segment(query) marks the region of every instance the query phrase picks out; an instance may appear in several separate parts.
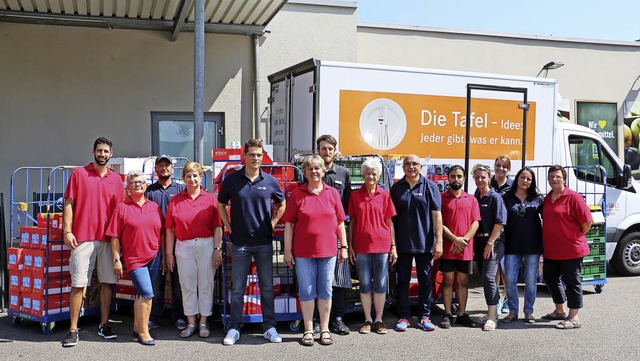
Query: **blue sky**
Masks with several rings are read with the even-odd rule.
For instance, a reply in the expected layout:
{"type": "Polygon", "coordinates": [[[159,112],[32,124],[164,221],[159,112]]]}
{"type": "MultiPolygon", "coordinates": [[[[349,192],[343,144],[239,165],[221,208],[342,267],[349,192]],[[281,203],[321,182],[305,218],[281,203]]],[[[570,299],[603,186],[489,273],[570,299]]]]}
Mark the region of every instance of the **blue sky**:
{"type": "Polygon", "coordinates": [[[610,1],[592,0],[427,0],[358,0],[358,21],[392,24],[414,25],[512,33],[551,36],[612,40],[633,41],[640,39],[640,0],[616,0],[610,1]]]}

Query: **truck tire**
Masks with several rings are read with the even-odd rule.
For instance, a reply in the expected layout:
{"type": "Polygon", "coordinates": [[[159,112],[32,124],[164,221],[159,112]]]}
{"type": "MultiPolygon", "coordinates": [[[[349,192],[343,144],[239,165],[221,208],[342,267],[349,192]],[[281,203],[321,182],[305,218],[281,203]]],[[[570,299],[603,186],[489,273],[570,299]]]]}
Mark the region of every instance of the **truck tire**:
{"type": "Polygon", "coordinates": [[[628,276],[635,276],[640,275],[640,232],[635,231],[626,235],[619,241],[612,259],[610,261],[611,266],[618,274],[628,276]]]}

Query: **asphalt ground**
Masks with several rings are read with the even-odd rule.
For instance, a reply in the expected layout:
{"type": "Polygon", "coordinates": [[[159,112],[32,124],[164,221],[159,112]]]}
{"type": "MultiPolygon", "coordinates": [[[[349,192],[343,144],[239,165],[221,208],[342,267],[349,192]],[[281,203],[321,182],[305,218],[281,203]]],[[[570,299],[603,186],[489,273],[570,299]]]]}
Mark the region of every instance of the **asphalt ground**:
{"type": "MultiPolygon", "coordinates": [[[[152,332],[158,344],[154,347],[144,346],[131,341],[132,318],[130,313],[113,313],[111,318],[123,321],[112,326],[119,335],[117,340],[105,341],[97,335],[98,319],[92,316],[81,318],[80,343],[73,348],[62,348],[60,342],[67,333],[68,321],[58,322],[52,335],[42,335],[40,324],[27,321],[15,328],[6,313],[0,313],[0,354],[4,360],[114,360],[180,360],[189,359],[262,360],[329,360],[388,360],[448,359],[469,360],[484,359],[511,360],[640,360],[640,320],[639,303],[640,277],[618,277],[611,274],[603,293],[597,294],[592,286],[585,287],[584,307],[580,313],[583,328],[570,330],[554,330],[555,321],[548,322],[538,319],[554,308],[549,294],[544,286],[539,286],[534,315],[539,321],[532,326],[520,321],[510,324],[498,323],[498,328],[492,332],[485,332],[478,328],[454,327],[448,330],[438,329],[428,333],[415,327],[417,319],[411,319],[412,327],[405,332],[392,331],[397,317],[392,308],[385,311],[385,322],[390,329],[387,335],[368,334],[363,336],[357,332],[363,320],[359,313],[347,315],[346,322],[352,331],[348,336],[334,335],[335,345],[305,347],[298,344],[302,334],[289,331],[289,323],[279,323],[278,328],[283,338],[282,344],[270,344],[262,336],[260,324],[245,324],[239,344],[224,347],[221,343],[224,336],[220,320],[212,322],[212,337],[202,340],[196,335],[186,340],[180,339],[176,328],[167,324],[152,332]]],[[[480,318],[486,310],[483,293],[477,279],[473,278],[467,310],[473,318],[480,318]]],[[[437,324],[443,315],[442,305],[435,305],[432,320],[437,324]]]]}

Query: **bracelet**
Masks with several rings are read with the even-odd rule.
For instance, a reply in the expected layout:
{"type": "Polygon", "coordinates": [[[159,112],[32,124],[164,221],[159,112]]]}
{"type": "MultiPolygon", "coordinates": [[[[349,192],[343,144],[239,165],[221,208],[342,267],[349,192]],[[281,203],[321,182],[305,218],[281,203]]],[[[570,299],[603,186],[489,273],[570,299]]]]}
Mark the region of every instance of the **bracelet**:
{"type": "Polygon", "coordinates": [[[350,247],[346,246],[341,246],[340,249],[347,249],[350,247]]]}
{"type": "Polygon", "coordinates": [[[74,233],[71,231],[67,231],[62,234],[65,235],[69,233],[74,233]]]}
{"type": "Polygon", "coordinates": [[[396,244],[391,244],[391,247],[396,247],[396,244]]]}

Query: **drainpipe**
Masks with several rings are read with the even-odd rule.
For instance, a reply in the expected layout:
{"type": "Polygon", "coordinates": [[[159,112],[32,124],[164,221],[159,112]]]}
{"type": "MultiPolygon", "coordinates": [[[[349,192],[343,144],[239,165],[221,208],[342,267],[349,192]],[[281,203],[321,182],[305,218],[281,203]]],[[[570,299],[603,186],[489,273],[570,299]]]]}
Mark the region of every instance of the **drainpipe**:
{"type": "Polygon", "coordinates": [[[260,100],[260,84],[259,61],[259,44],[260,36],[254,34],[252,36],[254,51],[253,53],[254,77],[254,137],[257,139],[262,139],[261,132],[261,116],[260,111],[261,107],[260,100]]]}

